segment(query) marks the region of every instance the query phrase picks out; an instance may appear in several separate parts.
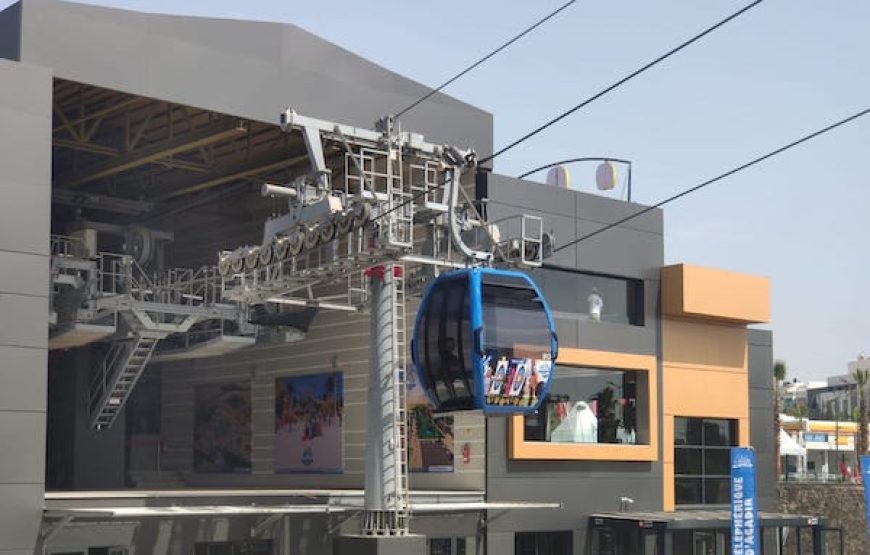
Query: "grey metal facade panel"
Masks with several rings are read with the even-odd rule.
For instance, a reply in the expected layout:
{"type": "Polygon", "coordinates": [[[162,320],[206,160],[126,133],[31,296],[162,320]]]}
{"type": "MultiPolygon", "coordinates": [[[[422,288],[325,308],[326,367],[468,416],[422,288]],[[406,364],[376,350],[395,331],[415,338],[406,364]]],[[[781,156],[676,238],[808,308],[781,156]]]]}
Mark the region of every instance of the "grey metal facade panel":
{"type": "Polygon", "coordinates": [[[0,250],[47,255],[49,247],[51,160],[51,75],[46,69],[0,59],[0,162],[3,172],[0,178],[0,250]]]}
{"type": "MultiPolygon", "coordinates": [[[[21,60],[53,68],[58,77],[276,124],[281,110],[288,105],[305,115],[367,127],[384,115],[397,112],[429,91],[425,86],[398,75],[292,25],[149,14],[47,0],[24,0],[21,60]]],[[[439,93],[402,118],[403,128],[425,134],[429,140],[473,147],[484,156],[492,151],[492,116],[486,112],[439,93]]]]}
{"type": "Polygon", "coordinates": [[[0,58],[12,60],[18,60],[20,52],[20,35],[21,7],[21,3],[16,3],[9,6],[4,10],[0,11],[0,58]]]}
{"type": "Polygon", "coordinates": [[[40,411],[12,411],[6,410],[0,417],[0,436],[3,440],[4,449],[3,454],[0,458],[0,484],[9,483],[34,484],[42,485],[44,480],[44,467],[40,464],[34,464],[34,461],[42,461],[45,457],[45,413],[40,411]],[[41,429],[43,433],[33,433],[41,429]]]}
{"type": "MultiPolygon", "coordinates": [[[[35,297],[0,293],[0,313],[2,317],[0,324],[0,345],[46,349],[48,345],[48,297],[35,297]]],[[[46,371],[43,367],[42,371],[46,371]]]]}
{"type": "Polygon", "coordinates": [[[772,331],[749,328],[747,335],[748,346],[749,399],[750,409],[750,441],[756,452],[759,505],[762,510],[773,510],[776,505],[776,470],[774,452],[774,442],[776,432],[774,428],[772,331]]]}
{"type": "Polygon", "coordinates": [[[51,114],[52,74],[47,69],[8,60],[0,60],[0,169],[0,266],[3,276],[0,280],[0,346],[0,428],[0,444],[8,449],[0,461],[0,550],[34,549],[41,517],[44,483],[48,318],[48,257],[50,220],[51,156],[51,114]]]}
{"type": "Polygon", "coordinates": [[[11,483],[9,484],[0,484],[0,554],[6,551],[25,550],[30,554],[34,553],[35,544],[41,518],[44,493],[42,484],[11,483]]]}
{"type": "Polygon", "coordinates": [[[47,372],[38,370],[47,367],[47,350],[21,347],[0,346],[0,368],[3,375],[0,379],[0,411],[34,411],[45,412],[47,403],[47,372]]]}
{"type": "MultiPolygon", "coordinates": [[[[661,462],[573,461],[510,461],[507,456],[507,419],[489,417],[487,428],[487,495],[490,500],[541,500],[566,502],[565,508],[551,511],[523,511],[501,516],[487,527],[490,544],[500,546],[499,552],[513,553],[513,531],[572,530],[576,549],[585,544],[586,518],[590,513],[617,510],[620,496],[635,499],[634,510],[661,510],[663,499],[661,462]]],[[[587,242],[564,250],[546,262],[563,268],[644,280],[645,326],[633,326],[589,321],[561,311],[553,305],[561,346],[598,350],[654,355],[660,352],[659,289],[659,272],[664,260],[661,212],[656,210],[635,221],[606,232],[587,242]]],[[[525,213],[544,217],[544,229],[555,233],[556,247],[644,208],[596,196],[487,173],[478,183],[477,194],[488,199],[487,215],[490,220],[525,213]]]]}
{"type": "Polygon", "coordinates": [[[49,260],[47,256],[33,254],[12,252],[0,250],[0,287],[0,294],[5,293],[46,297],[49,292],[49,260]]]}

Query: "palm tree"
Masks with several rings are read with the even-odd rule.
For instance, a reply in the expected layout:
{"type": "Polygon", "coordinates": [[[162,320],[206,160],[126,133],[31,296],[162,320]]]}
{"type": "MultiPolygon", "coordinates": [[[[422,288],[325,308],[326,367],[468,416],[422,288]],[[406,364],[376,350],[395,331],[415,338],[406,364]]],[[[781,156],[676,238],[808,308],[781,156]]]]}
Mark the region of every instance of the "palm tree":
{"type": "Polygon", "coordinates": [[[867,450],[868,418],[866,402],[867,402],[867,386],[870,381],[870,369],[856,369],[852,376],[857,385],[858,403],[858,436],[856,440],[856,449],[860,466],[860,456],[865,454],[867,450]]]}
{"type": "Polygon", "coordinates": [[[780,416],[780,391],[781,385],[785,378],[787,371],[786,363],[782,360],[777,360],[774,364],[773,372],[774,376],[774,382],[773,386],[774,394],[774,416],[775,438],[775,451],[776,477],[780,476],[781,470],[780,449],[781,451],[780,438],[781,421],[780,416]]]}

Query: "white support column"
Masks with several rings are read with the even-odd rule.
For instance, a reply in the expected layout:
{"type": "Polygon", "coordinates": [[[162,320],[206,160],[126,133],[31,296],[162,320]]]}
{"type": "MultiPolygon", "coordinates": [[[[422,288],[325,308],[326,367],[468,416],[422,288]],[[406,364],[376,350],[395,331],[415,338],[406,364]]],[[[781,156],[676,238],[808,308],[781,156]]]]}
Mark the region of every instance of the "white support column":
{"type": "Polygon", "coordinates": [[[407,510],[407,466],[404,435],[406,413],[404,409],[404,368],[400,367],[404,357],[404,305],[402,267],[398,265],[388,265],[381,271],[373,272],[371,278],[371,360],[368,405],[365,492],[365,501],[362,528],[363,535],[403,535],[408,533],[407,510]]]}

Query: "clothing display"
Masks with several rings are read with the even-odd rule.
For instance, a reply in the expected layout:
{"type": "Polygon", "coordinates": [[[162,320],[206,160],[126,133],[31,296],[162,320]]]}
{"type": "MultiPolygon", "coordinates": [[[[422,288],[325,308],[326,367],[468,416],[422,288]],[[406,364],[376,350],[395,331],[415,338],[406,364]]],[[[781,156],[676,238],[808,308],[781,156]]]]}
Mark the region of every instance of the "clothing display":
{"type": "Polygon", "coordinates": [[[550,441],[558,443],[597,443],[598,439],[598,422],[597,418],[587,403],[583,401],[580,401],[575,403],[568,413],[567,417],[550,433],[550,441]]]}

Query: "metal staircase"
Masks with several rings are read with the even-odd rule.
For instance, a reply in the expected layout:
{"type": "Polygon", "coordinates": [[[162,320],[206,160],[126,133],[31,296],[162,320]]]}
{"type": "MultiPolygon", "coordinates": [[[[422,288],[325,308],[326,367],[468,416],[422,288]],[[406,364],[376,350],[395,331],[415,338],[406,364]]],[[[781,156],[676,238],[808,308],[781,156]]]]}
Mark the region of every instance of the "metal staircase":
{"type": "Polygon", "coordinates": [[[393,428],[395,439],[396,485],[393,511],[394,517],[395,534],[407,534],[409,530],[410,500],[408,445],[407,380],[407,332],[404,266],[397,263],[390,268],[393,274],[392,295],[392,315],[393,353],[395,361],[393,428]]]}
{"type": "Polygon", "coordinates": [[[98,429],[110,427],[122,409],[135,385],[148,363],[161,336],[153,334],[136,334],[132,339],[114,342],[103,360],[90,384],[89,393],[89,409],[91,425],[98,429]]]}

